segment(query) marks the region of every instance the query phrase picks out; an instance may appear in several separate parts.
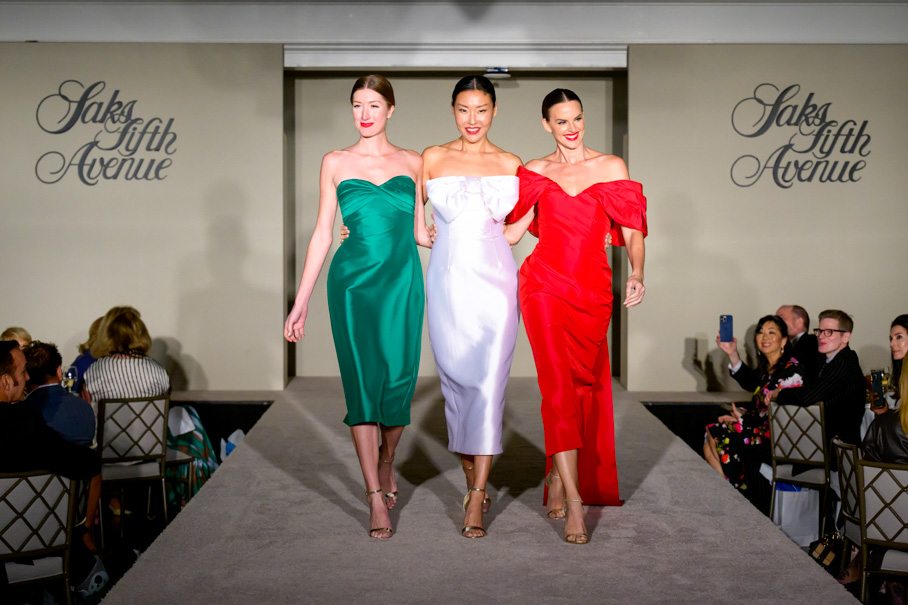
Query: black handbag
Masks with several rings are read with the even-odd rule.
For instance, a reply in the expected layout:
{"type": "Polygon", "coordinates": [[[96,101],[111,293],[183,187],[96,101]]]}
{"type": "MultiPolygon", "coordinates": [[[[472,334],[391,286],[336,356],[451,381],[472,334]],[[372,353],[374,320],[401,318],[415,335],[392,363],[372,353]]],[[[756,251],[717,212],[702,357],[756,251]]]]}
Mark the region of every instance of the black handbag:
{"type": "Polygon", "coordinates": [[[827,534],[820,539],[811,543],[808,549],[810,556],[814,559],[825,569],[833,575],[837,574],[841,566],[841,561],[844,550],[844,538],[836,531],[831,534],[827,534]]]}

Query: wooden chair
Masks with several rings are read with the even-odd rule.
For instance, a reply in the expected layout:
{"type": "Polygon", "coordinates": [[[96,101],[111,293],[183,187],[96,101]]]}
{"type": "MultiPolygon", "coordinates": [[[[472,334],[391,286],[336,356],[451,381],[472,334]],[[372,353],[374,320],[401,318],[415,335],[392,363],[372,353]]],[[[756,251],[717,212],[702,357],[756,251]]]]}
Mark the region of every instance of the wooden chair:
{"type": "Polygon", "coordinates": [[[793,485],[817,489],[821,492],[821,501],[819,519],[820,536],[824,533],[826,505],[830,479],[829,463],[826,448],[826,434],[824,422],[824,405],[822,401],[810,406],[781,405],[772,400],[769,407],[772,460],[772,499],[770,509],[770,519],[773,519],[776,497],[776,483],[780,481],[793,485]],[[794,476],[792,467],[796,464],[812,467],[794,476]]]}
{"type": "Polygon", "coordinates": [[[858,461],[856,465],[859,491],[859,505],[861,529],[862,572],[861,597],[863,602],[868,603],[867,585],[870,574],[882,574],[908,576],[908,466],[866,461],[858,461]],[[881,547],[886,549],[878,569],[868,569],[868,547],[881,547]]]}
{"type": "MultiPolygon", "coordinates": [[[[105,490],[112,484],[142,481],[159,483],[161,487],[164,526],[168,521],[165,480],[165,467],[167,460],[167,422],[170,397],[169,393],[148,397],[113,399],[100,399],[98,406],[98,448],[102,464],[102,479],[105,490]]],[[[102,516],[102,544],[104,539],[103,507],[99,507],[99,512],[102,516]]],[[[149,486],[148,515],[151,508],[151,486],[149,486]]],[[[125,505],[121,490],[121,507],[125,505]]]]}
{"type": "Polygon", "coordinates": [[[68,604],[72,602],[69,572],[69,562],[74,510],[74,482],[69,479],[42,471],[0,474],[0,563],[4,563],[10,586],[54,580],[63,580],[65,598],[68,604]]]}

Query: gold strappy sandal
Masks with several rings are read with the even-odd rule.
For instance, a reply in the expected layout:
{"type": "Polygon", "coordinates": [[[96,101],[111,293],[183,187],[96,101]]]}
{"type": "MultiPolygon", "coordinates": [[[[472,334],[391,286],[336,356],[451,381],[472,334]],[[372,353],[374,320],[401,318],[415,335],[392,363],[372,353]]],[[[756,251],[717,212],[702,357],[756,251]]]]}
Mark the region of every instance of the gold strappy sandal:
{"type": "MultiPolygon", "coordinates": [[[[393,528],[387,527],[380,527],[378,528],[371,528],[368,533],[369,537],[381,540],[388,539],[393,536],[393,528]],[[382,537],[374,534],[376,532],[387,532],[392,535],[386,537],[382,537]]],[[[383,490],[379,489],[365,492],[367,503],[370,496],[376,494],[381,494],[383,490]]]]}
{"type": "MultiPolygon", "coordinates": [[[[572,544],[581,545],[589,543],[589,534],[585,533],[575,533],[573,534],[568,534],[564,536],[565,542],[572,544]]],[[[565,502],[579,502],[582,507],[583,502],[582,500],[574,499],[566,499],[565,502]]],[[[565,511],[567,508],[565,505],[565,511]]]]}
{"type": "MultiPolygon", "coordinates": [[[[485,537],[487,533],[484,527],[478,526],[464,526],[461,532],[464,537],[472,539],[485,537]],[[480,535],[470,536],[465,535],[469,531],[478,531],[482,532],[480,535]]],[[[463,508],[465,512],[470,499],[471,492],[474,491],[483,492],[487,493],[485,489],[470,487],[468,490],[463,502],[463,508]]]]}
{"type": "MultiPolygon", "coordinates": [[[[565,519],[567,510],[566,500],[561,509],[548,509],[546,516],[550,519],[565,519]],[[560,511],[561,515],[557,515],[560,511]]],[[[549,497],[551,497],[551,493],[552,483],[555,478],[561,481],[561,477],[552,469],[546,476],[544,480],[545,485],[550,488],[549,497]]]]}
{"type": "MultiPolygon", "coordinates": [[[[471,489],[470,485],[472,482],[473,476],[467,475],[467,471],[473,471],[474,467],[472,466],[467,467],[462,459],[462,468],[466,477],[468,485],[468,490],[471,489]]],[[[487,514],[490,509],[492,502],[488,495],[483,499],[482,512],[483,514],[487,514]]],[[[469,492],[468,495],[464,502],[468,501],[469,492]]]]}
{"type": "MultiPolygon", "coordinates": [[[[390,500],[389,504],[386,502],[387,507],[389,510],[393,508],[397,501],[398,497],[398,491],[396,490],[391,492],[385,493],[383,496],[386,501],[390,500]]],[[[389,460],[384,460],[379,457],[379,463],[391,465],[393,461],[393,457],[389,460]]],[[[393,475],[393,466],[390,471],[393,475]]]]}

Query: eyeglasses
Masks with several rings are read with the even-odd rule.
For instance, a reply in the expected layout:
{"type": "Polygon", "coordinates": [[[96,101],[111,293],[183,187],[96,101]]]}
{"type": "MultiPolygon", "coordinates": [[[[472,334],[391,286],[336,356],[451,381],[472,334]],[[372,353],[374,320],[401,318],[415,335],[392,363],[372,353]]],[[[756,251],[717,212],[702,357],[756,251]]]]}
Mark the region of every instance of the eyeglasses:
{"type": "Polygon", "coordinates": [[[812,330],[817,337],[821,335],[828,338],[832,336],[834,332],[835,333],[847,333],[847,330],[829,329],[820,329],[819,328],[812,330]]]}

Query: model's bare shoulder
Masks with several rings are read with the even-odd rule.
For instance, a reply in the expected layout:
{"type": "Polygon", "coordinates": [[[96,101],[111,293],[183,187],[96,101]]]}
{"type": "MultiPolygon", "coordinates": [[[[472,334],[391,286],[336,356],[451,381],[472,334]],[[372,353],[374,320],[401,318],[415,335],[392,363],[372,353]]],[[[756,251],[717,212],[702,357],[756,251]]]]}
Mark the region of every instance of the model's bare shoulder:
{"type": "Polygon", "coordinates": [[[503,157],[504,163],[513,174],[516,174],[518,168],[524,165],[520,158],[516,155],[512,153],[508,152],[503,152],[503,157]]]}
{"type": "Polygon", "coordinates": [[[595,159],[599,170],[608,181],[617,180],[627,180],[629,177],[627,168],[623,159],[616,155],[602,154],[602,156],[595,159]]]}
{"type": "Polygon", "coordinates": [[[342,149],[329,152],[323,157],[321,165],[321,172],[322,176],[327,176],[334,180],[333,178],[339,166],[343,164],[345,159],[350,155],[348,151],[342,149]]]}
{"type": "Polygon", "coordinates": [[[551,163],[550,156],[545,156],[547,157],[531,160],[526,163],[525,168],[532,171],[542,174],[551,163]]]}

